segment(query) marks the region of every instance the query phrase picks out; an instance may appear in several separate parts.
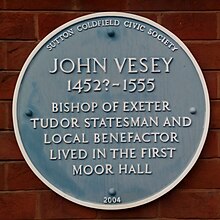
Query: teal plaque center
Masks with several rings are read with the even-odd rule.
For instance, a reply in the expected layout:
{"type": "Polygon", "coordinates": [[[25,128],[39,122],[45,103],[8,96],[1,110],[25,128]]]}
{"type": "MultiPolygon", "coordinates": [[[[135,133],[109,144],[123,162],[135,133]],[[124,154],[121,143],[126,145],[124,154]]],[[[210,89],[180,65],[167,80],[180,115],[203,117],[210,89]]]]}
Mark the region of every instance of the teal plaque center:
{"type": "Polygon", "coordinates": [[[69,22],[56,29],[43,39],[30,55],[23,67],[18,80],[14,95],[13,106],[13,118],[16,137],[20,148],[26,161],[35,174],[50,188],[63,197],[78,204],[99,209],[121,209],[134,207],[155,200],[176,186],[186,175],[196,162],[202,149],[208,129],[209,119],[209,97],[202,73],[196,61],[188,49],[175,35],[156,23],[142,17],[125,13],[117,13],[107,12],[84,16],[69,22]]]}

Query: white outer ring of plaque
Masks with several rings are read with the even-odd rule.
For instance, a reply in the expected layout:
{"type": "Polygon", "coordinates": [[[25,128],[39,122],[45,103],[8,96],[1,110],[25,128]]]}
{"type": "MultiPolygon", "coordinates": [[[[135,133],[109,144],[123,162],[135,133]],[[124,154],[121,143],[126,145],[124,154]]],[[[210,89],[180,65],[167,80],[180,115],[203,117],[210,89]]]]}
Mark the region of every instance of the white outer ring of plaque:
{"type": "Polygon", "coordinates": [[[148,203],[160,197],[168,192],[176,186],[188,173],[192,168],[198,159],[204,145],[208,131],[209,126],[210,114],[210,109],[209,96],[205,81],[201,70],[197,62],[189,50],[185,45],[178,37],[162,26],[146,18],[136,15],[128,13],[116,12],[102,12],[98,13],[95,13],[77,18],[66,23],[57,28],[49,34],[36,46],[27,59],[24,64],[19,75],[16,85],[13,98],[13,123],[15,134],[18,144],[23,156],[31,169],[40,180],[51,189],[58,194],[66,199],[83,206],[100,209],[107,210],[117,210],[135,207],[148,203]],[[102,17],[106,17],[104,16],[121,17],[135,19],[144,22],[153,26],[164,32],[177,42],[179,46],[183,49],[191,60],[195,67],[199,76],[203,89],[204,94],[206,111],[205,114],[205,119],[202,137],[199,144],[196,152],[191,161],[179,177],[169,185],[165,188],[157,193],[147,198],[138,201],[125,204],[109,205],[100,204],[82,201],[66,194],[46,180],[38,171],[32,163],[26,152],[21,139],[18,127],[17,112],[17,100],[21,83],[24,75],[29,64],[33,58],[46,42],[59,32],[69,26],[88,19],[102,17]]]}

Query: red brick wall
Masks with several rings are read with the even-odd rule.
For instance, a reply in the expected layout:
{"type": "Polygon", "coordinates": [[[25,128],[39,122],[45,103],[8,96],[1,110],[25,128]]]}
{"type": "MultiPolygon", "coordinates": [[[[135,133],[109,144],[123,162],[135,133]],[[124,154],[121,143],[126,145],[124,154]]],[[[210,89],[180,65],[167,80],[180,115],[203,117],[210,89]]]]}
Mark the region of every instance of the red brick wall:
{"type": "Polygon", "coordinates": [[[137,219],[141,218],[162,219],[181,219],[185,218],[196,219],[220,219],[220,0],[112,0],[108,1],[92,0],[0,0],[0,219],[102,219],[106,218],[115,219],[137,219]],[[133,209],[118,211],[104,211],[86,208],[67,201],[50,190],[34,175],[24,161],[17,144],[14,135],[11,112],[13,91],[19,71],[28,55],[38,42],[54,28],[76,17],[97,11],[126,11],[152,19],[166,27],[186,43],[201,66],[208,86],[211,102],[211,122],[207,140],[200,158],[192,170],[182,182],[170,192],[153,202],[133,209]]]}

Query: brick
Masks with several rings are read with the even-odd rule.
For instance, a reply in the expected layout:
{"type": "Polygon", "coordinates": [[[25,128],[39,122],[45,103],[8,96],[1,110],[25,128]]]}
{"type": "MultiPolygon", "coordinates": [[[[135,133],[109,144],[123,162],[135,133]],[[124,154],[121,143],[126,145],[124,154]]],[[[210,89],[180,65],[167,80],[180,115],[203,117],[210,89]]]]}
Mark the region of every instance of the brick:
{"type": "Polygon", "coordinates": [[[64,219],[69,218],[73,219],[78,218],[96,218],[96,210],[94,209],[87,208],[76,204],[65,199],[51,191],[43,191],[45,192],[41,192],[40,201],[41,218],[44,219],[64,219]]]}
{"type": "Polygon", "coordinates": [[[83,15],[85,15],[85,13],[61,13],[63,14],[57,13],[40,13],[38,17],[38,21],[39,25],[38,30],[39,28],[39,36],[41,40],[44,37],[56,28],[62,25],[67,22],[83,15]]]}
{"type": "Polygon", "coordinates": [[[0,43],[0,70],[3,69],[5,69],[6,65],[6,44],[1,42],[0,43]]]}
{"type": "Polygon", "coordinates": [[[123,0],[119,1],[115,0],[107,1],[103,2],[102,0],[94,0],[91,5],[91,1],[90,0],[86,0],[80,1],[82,0],[78,0],[76,1],[79,6],[79,9],[82,10],[87,10],[92,11],[90,10],[101,11],[106,11],[113,10],[122,11],[127,10],[127,0],[123,0]]]}
{"type": "Polygon", "coordinates": [[[107,218],[106,219],[110,218],[115,219],[127,219],[129,215],[129,218],[152,218],[157,217],[158,204],[158,200],[155,201],[150,203],[146,205],[144,205],[137,207],[131,209],[119,210],[112,212],[101,210],[98,211],[98,218],[103,219],[107,218]]]}
{"type": "Polygon", "coordinates": [[[181,39],[217,39],[217,14],[215,13],[163,13],[161,17],[161,24],[175,34],[181,39]]]}
{"type": "Polygon", "coordinates": [[[6,0],[6,7],[7,9],[26,10],[75,10],[77,9],[77,5],[75,0],[65,0],[65,5],[63,1],[64,0],[55,0],[57,1],[51,0],[44,1],[40,0],[19,0],[21,1],[13,0],[6,0]]]}
{"type": "Polygon", "coordinates": [[[9,9],[33,10],[49,10],[66,10],[70,11],[73,10],[90,11],[94,10],[97,11],[101,11],[118,10],[116,11],[122,10],[126,10],[127,8],[127,0],[117,1],[118,0],[106,1],[104,2],[100,0],[94,0],[91,4],[91,1],[87,0],[82,0],[84,1],[78,0],[66,0],[64,5],[62,0],[56,0],[55,2],[52,0],[43,1],[39,0],[31,0],[33,1],[25,0],[20,1],[12,0],[6,0],[6,8],[9,9]]]}
{"type": "Polygon", "coordinates": [[[200,158],[213,158],[220,157],[220,131],[218,130],[209,130],[206,141],[203,148],[200,158]]]}
{"type": "Polygon", "coordinates": [[[217,14],[218,18],[218,24],[217,22],[218,26],[217,28],[218,34],[218,39],[220,39],[220,13],[217,14]]]}
{"type": "Polygon", "coordinates": [[[15,86],[18,76],[18,72],[0,72],[0,99],[3,100],[11,99],[13,98],[13,94],[15,86]]]}
{"type": "Polygon", "coordinates": [[[7,190],[21,190],[40,189],[47,189],[47,188],[37,177],[31,170],[26,163],[27,162],[17,162],[13,163],[8,163],[7,166],[8,173],[7,174],[7,190]]]}
{"type": "Polygon", "coordinates": [[[0,39],[36,39],[35,34],[35,28],[34,15],[30,14],[26,14],[10,12],[6,12],[8,13],[1,13],[0,16],[0,27],[1,25],[0,39]]]}
{"type": "Polygon", "coordinates": [[[23,160],[23,156],[22,156],[16,141],[14,134],[15,133],[11,131],[3,132],[1,130],[0,135],[0,160],[23,160]]]}
{"type": "Polygon", "coordinates": [[[36,45],[36,43],[32,42],[11,42],[7,44],[7,68],[10,70],[20,70],[28,56],[34,48],[36,45]]]}
{"type": "Polygon", "coordinates": [[[0,9],[3,9],[4,7],[4,0],[0,0],[0,9]]]}
{"type": "Polygon", "coordinates": [[[220,41],[202,41],[195,42],[190,41],[192,42],[186,42],[186,44],[189,48],[193,54],[200,66],[203,70],[213,70],[220,69],[220,52],[219,54],[220,48],[220,41]]]}
{"type": "Polygon", "coordinates": [[[210,98],[211,99],[220,99],[220,71],[205,71],[204,74],[205,80],[207,85],[210,98]]]}
{"type": "Polygon", "coordinates": [[[0,190],[3,190],[5,187],[5,165],[0,163],[0,190]]]}
{"type": "Polygon", "coordinates": [[[212,101],[211,104],[211,108],[210,123],[210,127],[213,128],[220,128],[220,113],[219,115],[220,111],[220,101],[212,101]]]}
{"type": "Polygon", "coordinates": [[[27,192],[1,193],[3,192],[0,193],[0,219],[35,219],[35,212],[37,204],[37,196],[35,193],[27,192]]]}
{"type": "Polygon", "coordinates": [[[189,173],[183,180],[179,186],[177,187],[179,188],[198,189],[216,189],[220,188],[220,175],[219,177],[220,169],[220,159],[206,159],[200,160],[202,159],[198,160],[193,168],[189,173]]]}
{"type": "Polygon", "coordinates": [[[142,12],[139,12],[135,13],[135,14],[146,18],[154,21],[157,22],[159,15],[159,13],[152,13],[142,12]]]}
{"type": "Polygon", "coordinates": [[[5,130],[12,129],[13,125],[12,127],[12,103],[10,102],[0,102],[0,129],[1,129],[5,130]]]}
{"type": "Polygon", "coordinates": [[[129,0],[128,3],[129,7],[128,10],[134,10],[159,11],[168,11],[166,10],[182,11],[187,10],[185,11],[200,10],[213,10],[215,11],[220,9],[220,6],[218,0],[170,0],[167,3],[167,0],[156,0],[158,1],[152,0],[129,0]]]}
{"type": "Polygon", "coordinates": [[[203,191],[198,191],[186,190],[182,191],[176,190],[174,190],[162,197],[160,201],[160,216],[165,218],[199,218],[203,219],[220,218],[220,191],[207,191],[209,190],[203,191]]]}

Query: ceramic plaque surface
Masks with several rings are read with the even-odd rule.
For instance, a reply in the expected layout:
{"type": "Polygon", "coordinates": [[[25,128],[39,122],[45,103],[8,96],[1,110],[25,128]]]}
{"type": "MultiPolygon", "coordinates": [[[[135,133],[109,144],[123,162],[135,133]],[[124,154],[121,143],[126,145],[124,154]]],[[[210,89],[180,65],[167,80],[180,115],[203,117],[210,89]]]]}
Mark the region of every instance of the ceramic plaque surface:
{"type": "Polygon", "coordinates": [[[173,34],[158,24],[142,17],[125,13],[113,13],[107,12],[89,15],[70,21],[52,32],[40,42],[30,55],[23,67],[18,80],[13,101],[13,118],[16,137],[24,158],[33,171],[47,186],[66,199],[85,206],[102,209],[121,209],[134,207],[152,201],[165,194],[179,183],[194,165],[202,149],[207,134],[209,119],[209,100],[206,85],[201,71],[193,56],[183,43],[173,34]]]}

